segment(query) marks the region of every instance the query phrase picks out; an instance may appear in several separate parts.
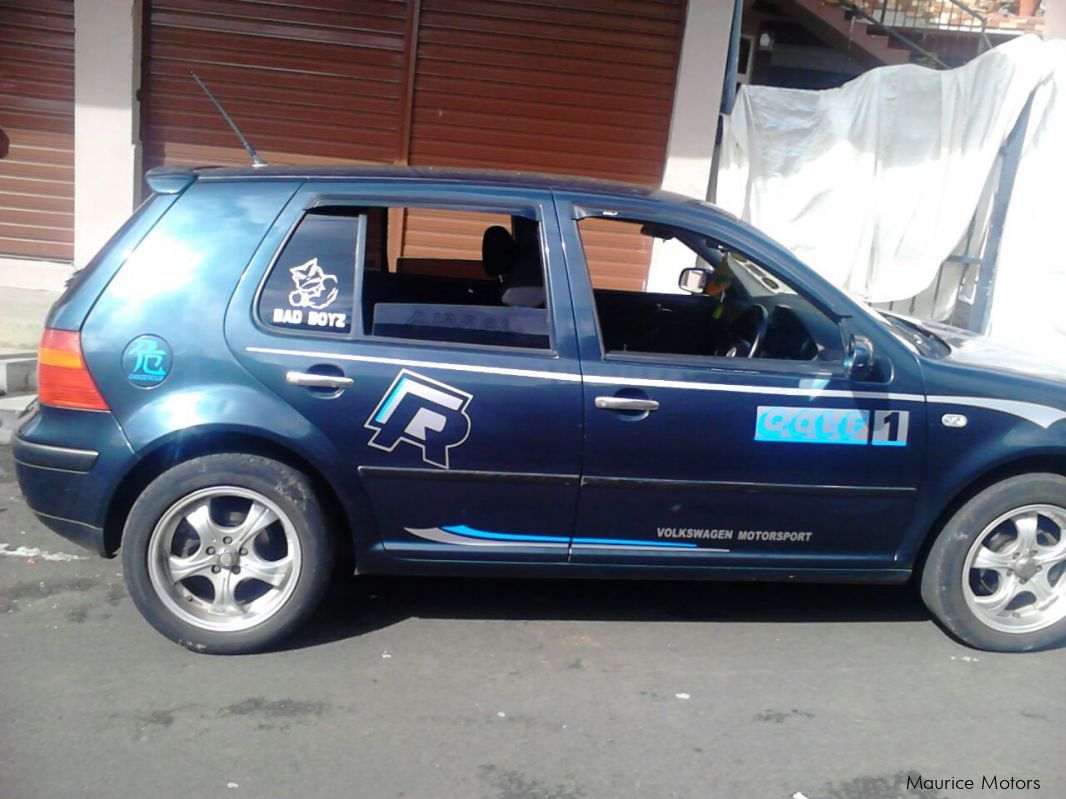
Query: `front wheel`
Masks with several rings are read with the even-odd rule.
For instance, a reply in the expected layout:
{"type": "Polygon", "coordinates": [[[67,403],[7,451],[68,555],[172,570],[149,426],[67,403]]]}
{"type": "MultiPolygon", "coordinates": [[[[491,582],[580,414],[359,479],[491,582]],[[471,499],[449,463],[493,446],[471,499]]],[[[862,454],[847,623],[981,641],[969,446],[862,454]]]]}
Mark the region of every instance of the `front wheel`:
{"type": "Polygon", "coordinates": [[[977,494],[950,519],[933,544],[921,576],[921,596],[936,618],[962,641],[981,649],[1010,652],[1037,650],[1066,645],[1066,478],[1053,474],[1028,474],[1004,480],[977,494]]]}
{"type": "Polygon", "coordinates": [[[319,603],[329,579],[332,563],[332,540],[310,480],[303,473],[268,458],[243,454],[216,454],[193,459],[164,472],[149,485],[130,511],[123,539],[123,562],[128,591],[143,616],[162,634],[195,651],[226,654],[253,652],[272,646],[302,623],[319,603]]]}

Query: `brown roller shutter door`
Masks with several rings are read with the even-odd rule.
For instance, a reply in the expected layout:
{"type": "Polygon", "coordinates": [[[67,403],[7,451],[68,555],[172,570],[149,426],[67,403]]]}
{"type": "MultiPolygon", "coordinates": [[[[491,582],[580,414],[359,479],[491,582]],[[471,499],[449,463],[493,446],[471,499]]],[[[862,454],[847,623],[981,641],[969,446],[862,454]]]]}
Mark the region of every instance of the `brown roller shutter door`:
{"type": "MultiPolygon", "coordinates": [[[[230,132],[187,75],[192,67],[206,80],[266,160],[276,163],[359,161],[509,169],[593,176],[658,186],[662,176],[685,10],[683,0],[476,0],[318,0],[305,4],[243,0],[148,0],[144,105],[146,166],[168,163],[248,163],[230,132]]],[[[418,258],[439,252],[478,252],[482,230],[472,223],[467,230],[445,229],[431,212],[411,212],[392,234],[393,252],[418,258]]],[[[597,248],[598,284],[637,289],[644,281],[650,252],[630,232],[594,231],[586,244],[597,248]]]]}
{"type": "MultiPolygon", "coordinates": [[[[659,186],[662,177],[685,7],[677,0],[421,0],[410,150],[410,163],[512,169],[591,176],[659,186]]],[[[596,249],[597,286],[640,289],[645,279],[650,255],[643,238],[621,229],[589,231],[584,244],[596,249]]],[[[433,246],[432,228],[415,217],[409,220],[404,252],[415,257],[433,246]]],[[[473,226],[465,233],[472,247],[482,233],[473,226]]]]}
{"type": "Polygon", "coordinates": [[[384,0],[319,0],[308,4],[232,0],[151,0],[147,23],[143,114],[146,168],[161,164],[248,164],[248,160],[239,143],[189,75],[190,68],[198,72],[265,159],[274,163],[393,162],[397,157],[404,84],[406,3],[384,0]]]}
{"type": "Polygon", "coordinates": [[[679,2],[592,0],[570,3],[546,0],[421,0],[411,148],[411,163],[490,167],[585,175],[657,185],[661,179],[674,87],[682,13],[679,2]]]}
{"type": "Polygon", "coordinates": [[[0,5],[0,126],[8,140],[8,156],[0,160],[0,255],[71,261],[73,256],[73,197],[74,25],[72,0],[4,0],[0,5]]]}

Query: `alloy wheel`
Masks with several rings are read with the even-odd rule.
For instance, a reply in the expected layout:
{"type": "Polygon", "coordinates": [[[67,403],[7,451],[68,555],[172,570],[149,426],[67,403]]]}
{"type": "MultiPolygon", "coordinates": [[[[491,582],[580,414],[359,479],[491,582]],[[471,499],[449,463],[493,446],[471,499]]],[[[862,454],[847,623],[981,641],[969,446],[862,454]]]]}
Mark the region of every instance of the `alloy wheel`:
{"type": "Polygon", "coordinates": [[[1021,507],[1002,515],[985,528],[971,546],[964,563],[962,575],[964,595],[968,606],[982,623],[999,631],[1018,634],[1042,630],[1066,617],[1066,508],[1054,505],[1040,504],[1021,507]]]}
{"type": "Polygon", "coordinates": [[[292,597],[301,569],[301,545],[293,522],[276,504],[258,492],[233,486],[219,486],[198,490],[175,503],[163,514],[149,538],[148,565],[150,583],[162,602],[182,620],[206,630],[233,632],[256,626],[274,615],[292,597]]]}

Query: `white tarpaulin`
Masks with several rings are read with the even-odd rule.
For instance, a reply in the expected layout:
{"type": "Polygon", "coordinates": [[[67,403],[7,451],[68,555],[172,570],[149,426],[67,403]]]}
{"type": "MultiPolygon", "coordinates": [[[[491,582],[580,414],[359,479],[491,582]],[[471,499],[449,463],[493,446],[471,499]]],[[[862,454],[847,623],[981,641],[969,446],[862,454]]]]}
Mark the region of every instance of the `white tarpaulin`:
{"type": "Polygon", "coordinates": [[[1017,347],[1061,366],[1066,366],[1066,40],[1045,43],[1056,56],[1057,66],[1052,79],[1037,89],[1001,242],[988,335],[994,339],[1017,347]]]}
{"type": "MultiPolygon", "coordinates": [[[[999,151],[1031,92],[1050,77],[1061,48],[1027,35],[989,51],[962,68],[942,72],[912,65],[877,68],[835,90],[811,91],[752,86],[742,88],[722,142],[717,202],[783,243],[833,283],[873,303],[914,297],[932,283],[942,262],[958,244],[972,218],[999,151]]],[[[1057,134],[1059,155],[1064,144],[1060,127],[1057,134]]],[[[1001,262],[1000,275],[1012,267],[1001,262]]],[[[1057,149],[1045,142],[1043,152],[1057,149]]],[[[1066,222],[1060,212],[1058,228],[1066,222]]]]}

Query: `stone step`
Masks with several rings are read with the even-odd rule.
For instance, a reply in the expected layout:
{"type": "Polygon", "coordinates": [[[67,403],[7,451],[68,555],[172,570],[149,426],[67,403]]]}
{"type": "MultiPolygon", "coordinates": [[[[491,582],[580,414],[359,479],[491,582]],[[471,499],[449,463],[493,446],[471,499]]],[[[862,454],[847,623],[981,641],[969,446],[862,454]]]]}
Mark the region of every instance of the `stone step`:
{"type": "Polygon", "coordinates": [[[31,393],[36,390],[37,368],[37,359],[35,353],[24,352],[0,355],[0,395],[31,393]]]}
{"type": "Polygon", "coordinates": [[[0,397],[0,446],[6,446],[10,444],[11,438],[17,418],[27,406],[36,399],[36,394],[27,392],[0,397]]]}

